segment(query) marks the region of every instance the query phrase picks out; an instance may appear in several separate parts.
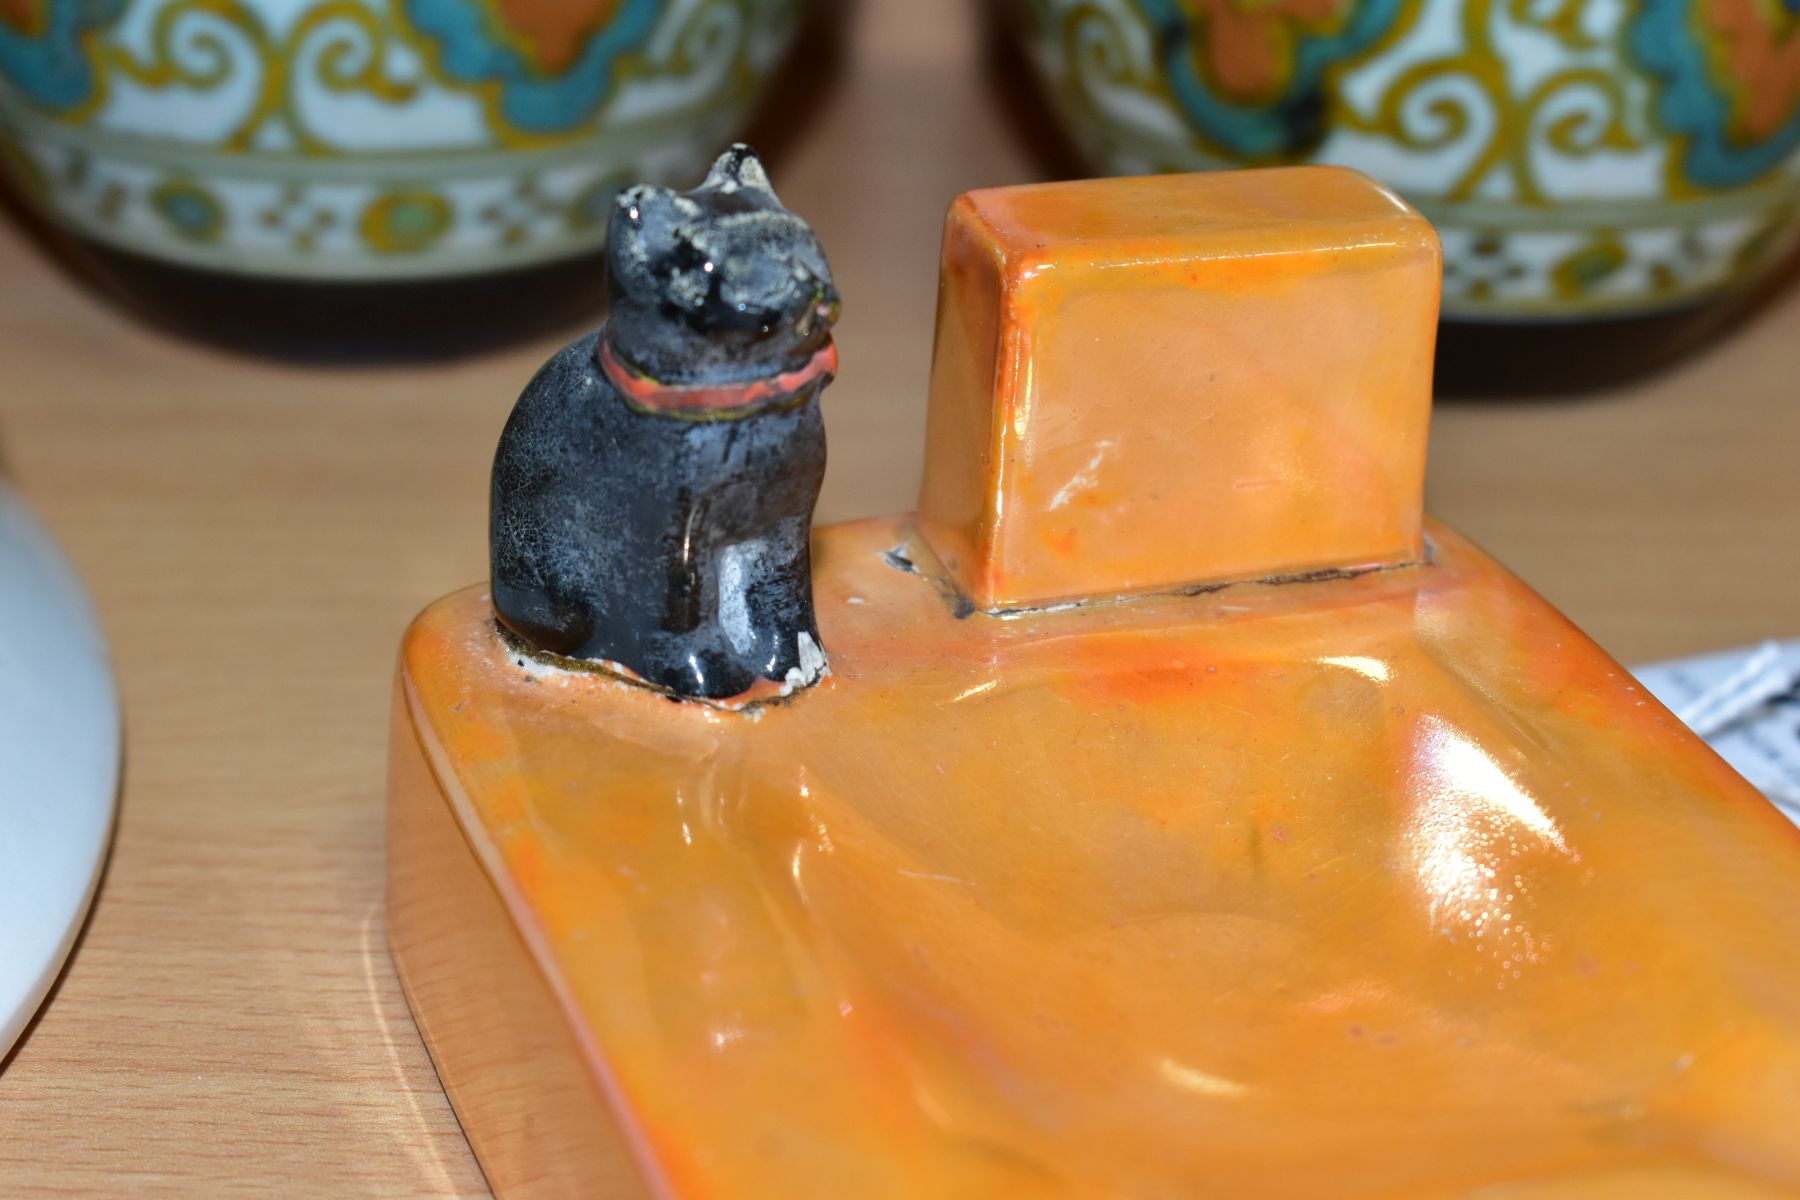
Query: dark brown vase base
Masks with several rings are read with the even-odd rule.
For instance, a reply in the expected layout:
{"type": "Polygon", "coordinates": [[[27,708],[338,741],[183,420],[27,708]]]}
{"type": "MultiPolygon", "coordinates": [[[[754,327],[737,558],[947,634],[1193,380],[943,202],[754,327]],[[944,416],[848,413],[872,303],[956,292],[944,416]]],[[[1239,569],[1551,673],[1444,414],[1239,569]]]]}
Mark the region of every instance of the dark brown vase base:
{"type": "Polygon", "coordinates": [[[1712,340],[1746,311],[1748,297],[1733,297],[1653,314],[1574,321],[1484,322],[1446,320],[1440,324],[1435,391],[1444,397],[1555,397],[1625,385],[1666,367],[1712,340]]]}
{"type": "Polygon", "coordinates": [[[500,272],[398,282],[310,282],[243,275],[181,266],[82,240],[75,252],[99,283],[148,320],[173,332],[239,351],[304,362],[343,363],[444,359],[468,355],[597,320],[605,302],[602,253],[500,272]]]}

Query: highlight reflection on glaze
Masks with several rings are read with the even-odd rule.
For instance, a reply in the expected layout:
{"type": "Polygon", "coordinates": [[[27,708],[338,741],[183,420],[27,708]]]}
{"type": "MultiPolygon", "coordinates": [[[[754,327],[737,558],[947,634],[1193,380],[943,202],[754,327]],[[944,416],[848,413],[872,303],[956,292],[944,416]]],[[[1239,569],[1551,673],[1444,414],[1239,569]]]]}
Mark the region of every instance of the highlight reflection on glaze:
{"type": "Polygon", "coordinates": [[[1547,848],[1578,863],[1554,820],[1475,741],[1432,716],[1420,720],[1407,792],[1414,809],[1407,831],[1421,885],[1429,899],[1431,924],[1448,932],[1482,940],[1500,965],[1499,986],[1504,987],[1508,971],[1516,979],[1523,963],[1536,963],[1543,948],[1525,918],[1534,853],[1547,848]]]}

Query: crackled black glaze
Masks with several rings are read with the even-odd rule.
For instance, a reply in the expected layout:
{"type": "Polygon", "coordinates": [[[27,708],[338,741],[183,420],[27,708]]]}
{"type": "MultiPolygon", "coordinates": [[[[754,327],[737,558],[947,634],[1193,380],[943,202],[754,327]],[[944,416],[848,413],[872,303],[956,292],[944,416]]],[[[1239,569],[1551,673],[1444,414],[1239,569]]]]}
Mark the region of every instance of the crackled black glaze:
{"type": "Polygon", "coordinates": [[[691,193],[639,186],[621,194],[609,231],[611,313],[606,327],[564,348],[543,367],[522,394],[502,434],[492,477],[491,555],[494,604],[503,625],[535,648],[568,657],[614,662],[681,695],[718,699],[740,695],[761,679],[798,685],[813,682],[823,665],[811,596],[809,529],[826,459],[818,398],[828,375],[790,389],[765,389],[743,406],[702,410],[661,409],[624,394],[597,358],[603,338],[617,361],[655,386],[752,385],[803,369],[827,347],[838,296],[811,228],[780,205],[753,154],[734,146],[691,193]]]}

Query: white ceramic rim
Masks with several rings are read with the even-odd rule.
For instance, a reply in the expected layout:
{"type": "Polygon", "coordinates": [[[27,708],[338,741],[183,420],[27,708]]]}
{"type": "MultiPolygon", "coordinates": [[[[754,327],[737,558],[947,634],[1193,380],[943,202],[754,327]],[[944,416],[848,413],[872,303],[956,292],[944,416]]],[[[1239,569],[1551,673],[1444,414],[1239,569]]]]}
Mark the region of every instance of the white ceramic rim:
{"type": "Polygon", "coordinates": [[[4,1062],[60,973],[90,907],[107,854],[116,811],[121,753],[121,726],[116,690],[103,637],[88,597],[69,563],[11,486],[0,479],[0,1065],[4,1062]]]}

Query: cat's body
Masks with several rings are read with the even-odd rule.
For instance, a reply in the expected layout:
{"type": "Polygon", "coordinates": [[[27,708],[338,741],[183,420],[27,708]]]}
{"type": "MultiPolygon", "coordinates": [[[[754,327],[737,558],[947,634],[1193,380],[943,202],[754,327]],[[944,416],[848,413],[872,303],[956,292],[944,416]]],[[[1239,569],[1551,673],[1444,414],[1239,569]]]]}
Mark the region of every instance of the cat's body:
{"type": "Polygon", "coordinates": [[[612,662],[682,695],[717,698],[741,695],[761,679],[790,684],[812,683],[824,664],[811,600],[809,530],[826,457],[818,400],[832,365],[828,326],[836,311],[836,294],[811,231],[779,205],[754,159],[739,147],[721,159],[701,189],[682,195],[642,187],[623,194],[608,237],[614,307],[607,327],[561,350],[526,387],[503,432],[492,477],[492,585],[496,612],[511,631],[538,649],[569,657],[612,662]]]}

